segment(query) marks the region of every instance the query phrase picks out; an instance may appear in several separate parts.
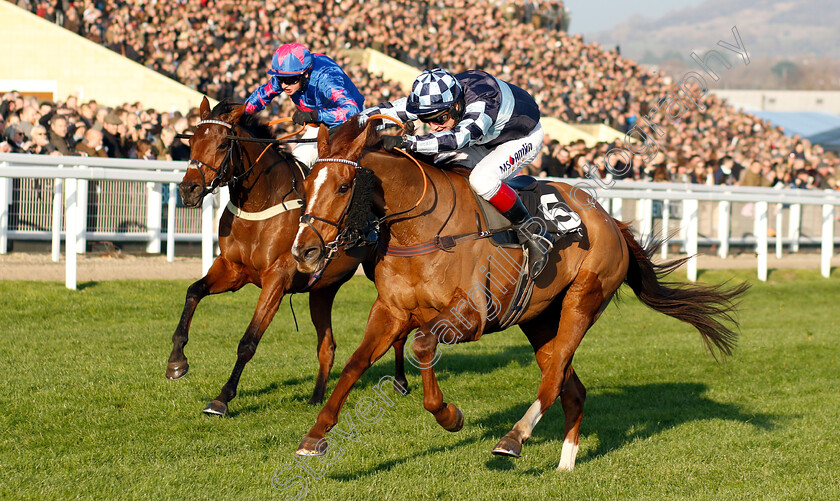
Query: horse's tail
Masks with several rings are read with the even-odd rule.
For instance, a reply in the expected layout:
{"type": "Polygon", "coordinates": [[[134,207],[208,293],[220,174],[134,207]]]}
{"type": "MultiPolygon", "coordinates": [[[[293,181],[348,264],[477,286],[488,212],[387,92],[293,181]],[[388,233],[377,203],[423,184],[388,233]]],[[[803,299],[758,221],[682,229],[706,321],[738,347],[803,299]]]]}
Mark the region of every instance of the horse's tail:
{"type": "Polygon", "coordinates": [[[688,257],[659,264],[652,263],[651,258],[660,242],[652,241],[644,247],[636,240],[626,224],[616,221],[628,246],[630,254],[629,268],[624,281],[631,287],[637,297],[646,305],[654,310],[688,323],[697,328],[710,352],[715,356],[714,345],[725,355],[730,355],[737,340],[737,333],[725,324],[737,324],[733,316],[742,296],[750,286],[745,282],[733,287],[702,285],[674,281],[663,282],[664,278],[687,261],[688,257]]]}

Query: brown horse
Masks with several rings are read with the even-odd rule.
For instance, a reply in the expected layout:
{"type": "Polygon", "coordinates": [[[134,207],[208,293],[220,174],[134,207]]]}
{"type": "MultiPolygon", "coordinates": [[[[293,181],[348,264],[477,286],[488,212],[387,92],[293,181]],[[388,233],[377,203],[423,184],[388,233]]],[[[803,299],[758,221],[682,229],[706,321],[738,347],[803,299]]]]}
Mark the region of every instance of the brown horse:
{"type": "MultiPolygon", "coordinates": [[[[317,332],[317,350],[319,368],[310,404],[321,403],[334,358],[335,345],[331,323],[331,309],[337,291],[353,274],[368,252],[362,248],[351,249],[329,264],[318,279],[298,272],[290,250],[299,219],[302,202],[295,189],[304,179],[292,156],[269,146],[274,142],[268,128],[259,124],[253,116],[244,114],[245,107],[219,103],[211,113],[206,97],[200,105],[200,121],[190,141],[191,161],[179,189],[186,206],[199,206],[204,196],[220,186],[229,186],[231,202],[220,221],[219,232],[220,253],[205,276],[189,287],[180,321],[172,337],[173,345],[166,372],[167,378],[178,379],[185,375],[189,367],[182,348],[187,344],[190,324],[197,304],[205,296],[239,289],[250,282],[262,289],[253,317],[238,346],[237,359],[231,376],[218,395],[203,411],[210,414],[225,415],[229,401],[234,398],[243,368],[252,357],[263,334],[277,311],[284,294],[310,291],[310,315],[317,332]]],[[[405,383],[401,346],[396,348],[396,381],[405,383]]]]}
{"type": "MultiPolygon", "coordinates": [[[[513,248],[507,256],[486,238],[465,239],[456,245],[439,245],[447,236],[476,234],[478,205],[464,176],[382,151],[371,120],[363,126],[351,118],[330,139],[323,128],[319,136],[319,163],[304,183],[307,206],[292,251],[302,272],[312,272],[320,266],[324,241],[330,242],[341,228],[341,218],[363,178],[374,178],[373,212],[382,218],[383,249],[375,262],[375,282],[379,294],[372,307],[363,341],[348,361],[332,394],[297,450],[298,455],[320,455],[326,451],[325,433],[337,423],[339,413],[355,380],[394,343],[405,340],[412,329],[418,329],[411,347],[423,377],[424,406],[444,429],[460,431],[465,418],[455,405],[445,402],[435,376],[434,365],[440,354],[440,343],[450,344],[477,340],[485,333],[499,330],[500,315],[510,304],[523,253],[513,248]]],[[[650,260],[653,247],[642,248],[625,225],[611,218],[591,197],[566,184],[553,183],[580,216],[585,229],[580,240],[559,241],[545,270],[537,277],[532,297],[518,322],[533,347],[542,376],[536,401],[493,450],[494,454],[516,456],[545,411],[560,397],[565,416],[565,434],[558,470],[573,470],[586,391],[572,366],[572,358],[585,333],[599,317],[621,284],[626,282],[645,305],[697,327],[707,346],[729,355],[737,334],[720,321],[730,321],[738,297],[748,288],[745,284],[730,290],[700,285],[663,283],[662,278],[682,262],[657,265],[650,260]]]]}

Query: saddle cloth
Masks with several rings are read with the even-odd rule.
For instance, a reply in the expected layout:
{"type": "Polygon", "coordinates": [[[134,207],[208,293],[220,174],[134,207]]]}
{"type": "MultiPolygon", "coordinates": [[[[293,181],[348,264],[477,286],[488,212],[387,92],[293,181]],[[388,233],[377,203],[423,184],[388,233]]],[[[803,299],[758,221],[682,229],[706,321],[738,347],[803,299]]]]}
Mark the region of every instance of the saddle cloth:
{"type": "MultiPolygon", "coordinates": [[[[567,235],[580,235],[581,219],[579,215],[573,211],[558,189],[548,184],[539,182],[534,178],[526,175],[519,175],[505,182],[516,190],[526,208],[533,218],[538,218],[545,224],[545,228],[556,237],[567,235]]],[[[481,210],[481,218],[476,214],[479,231],[486,229],[491,231],[510,226],[510,222],[494,206],[473,192],[481,210]],[[485,221],[486,228],[481,227],[481,220],[485,221]]],[[[506,247],[520,247],[519,241],[515,229],[492,234],[492,240],[496,245],[506,247]]]]}

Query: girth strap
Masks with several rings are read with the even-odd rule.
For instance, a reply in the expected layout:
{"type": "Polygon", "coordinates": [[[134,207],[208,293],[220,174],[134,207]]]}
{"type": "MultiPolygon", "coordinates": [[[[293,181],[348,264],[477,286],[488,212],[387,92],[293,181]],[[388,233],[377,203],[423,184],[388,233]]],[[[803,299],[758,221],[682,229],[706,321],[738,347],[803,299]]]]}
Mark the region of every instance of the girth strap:
{"type": "Polygon", "coordinates": [[[512,225],[504,228],[459,234],[450,236],[436,236],[433,240],[423,243],[411,246],[402,246],[386,245],[380,242],[380,250],[385,254],[400,257],[411,257],[429,254],[438,250],[449,251],[462,241],[477,240],[489,237],[496,233],[512,230],[512,225]]]}

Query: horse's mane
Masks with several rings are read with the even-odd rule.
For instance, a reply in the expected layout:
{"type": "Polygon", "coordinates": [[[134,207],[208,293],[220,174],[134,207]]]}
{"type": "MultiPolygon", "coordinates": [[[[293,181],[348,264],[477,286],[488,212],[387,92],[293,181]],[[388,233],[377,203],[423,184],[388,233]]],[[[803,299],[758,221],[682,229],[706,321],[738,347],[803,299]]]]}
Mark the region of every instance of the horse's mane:
{"type": "MultiPolygon", "coordinates": [[[[249,131],[255,137],[263,139],[275,139],[267,124],[260,121],[255,114],[251,114],[243,113],[238,122],[237,125],[249,131]]],[[[210,118],[218,118],[230,112],[234,109],[241,105],[241,103],[231,102],[225,99],[218,103],[211,112],[210,118]]]]}

